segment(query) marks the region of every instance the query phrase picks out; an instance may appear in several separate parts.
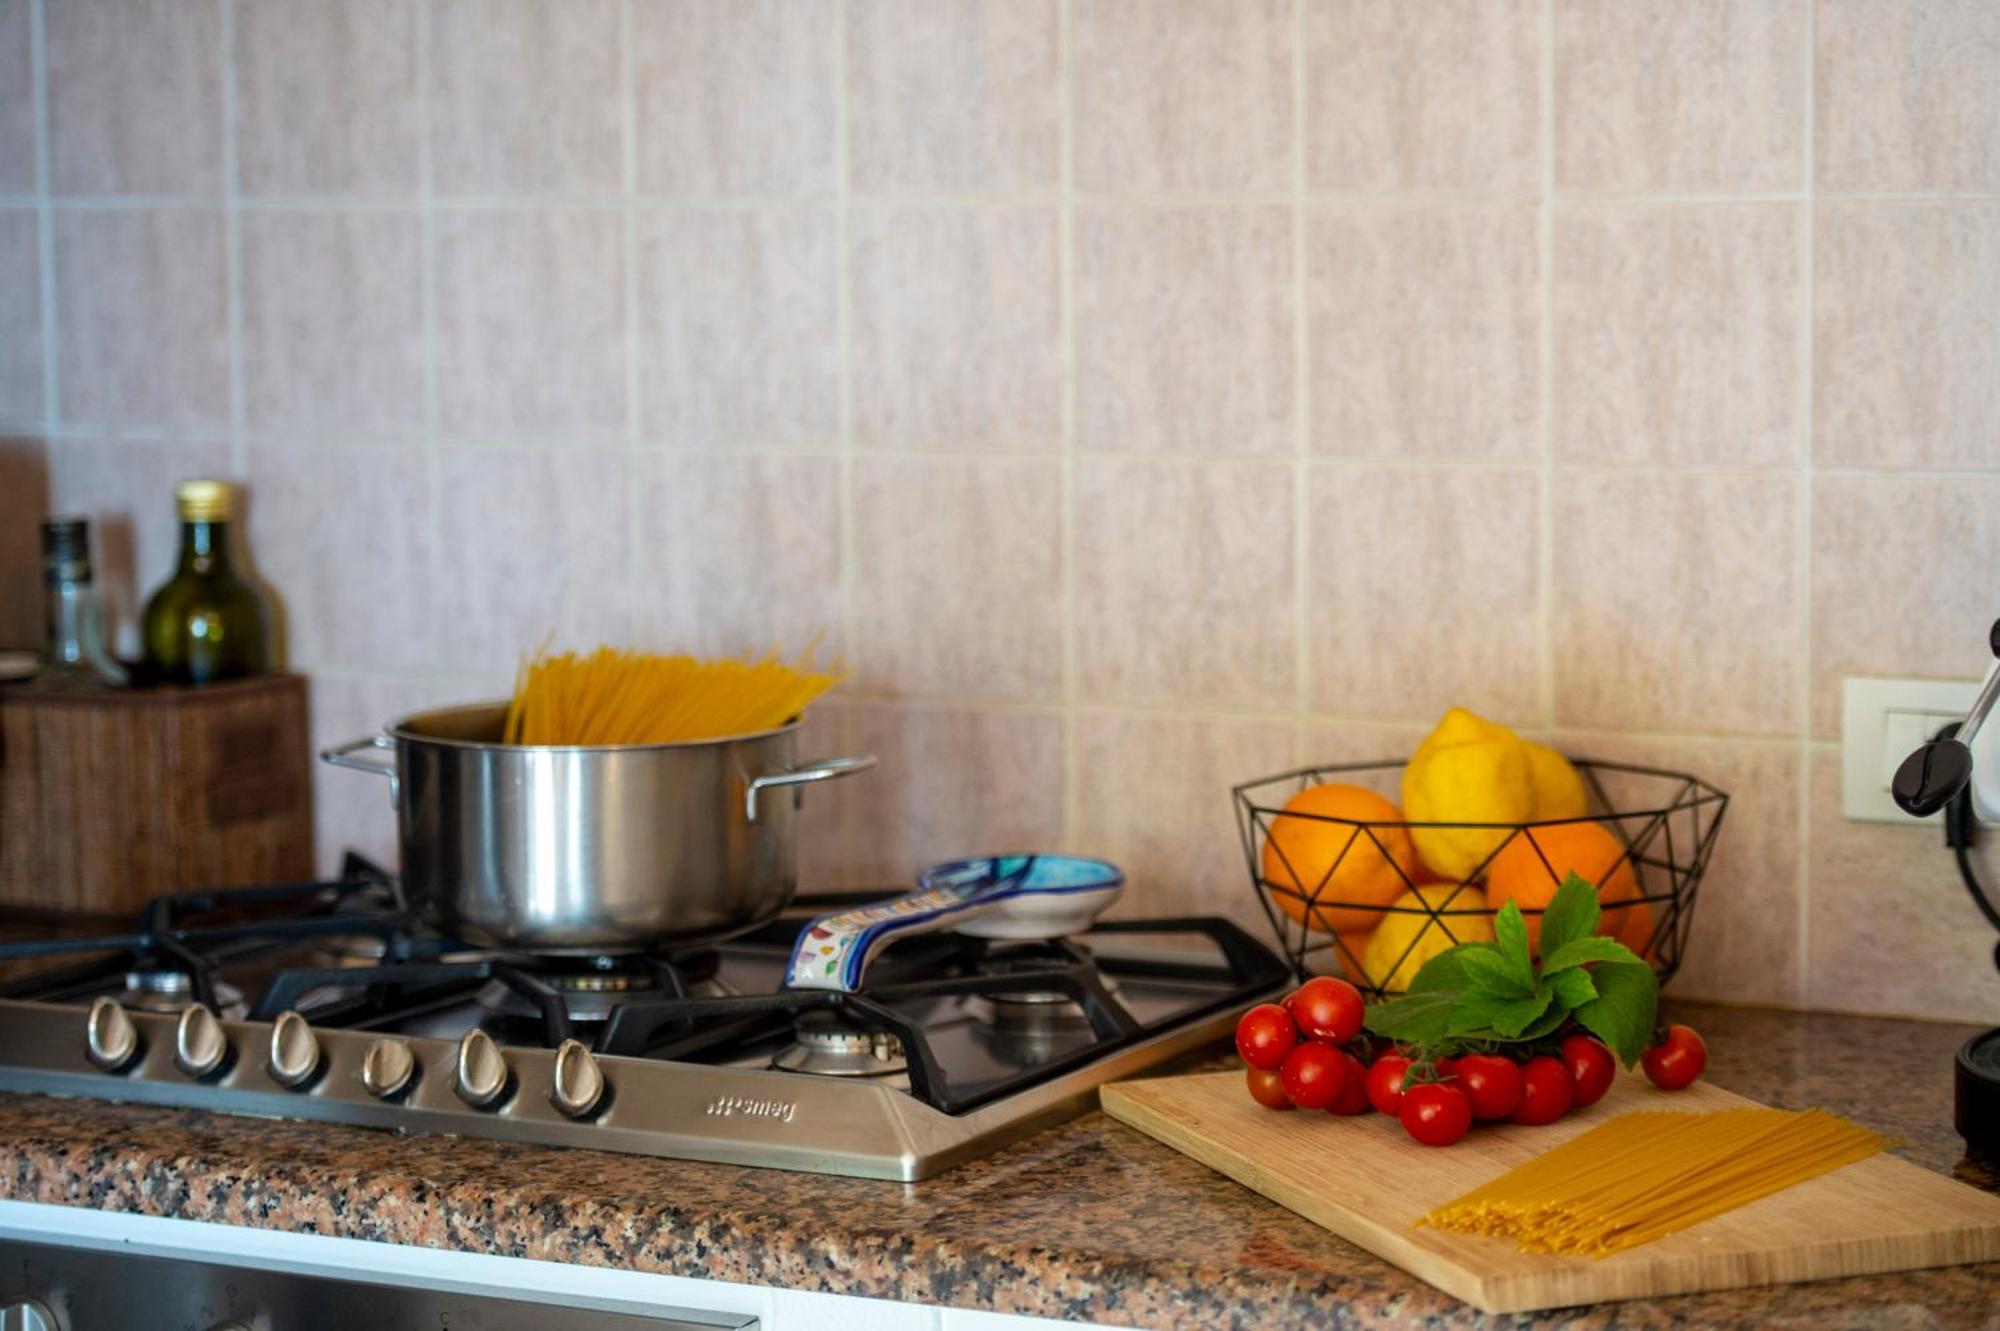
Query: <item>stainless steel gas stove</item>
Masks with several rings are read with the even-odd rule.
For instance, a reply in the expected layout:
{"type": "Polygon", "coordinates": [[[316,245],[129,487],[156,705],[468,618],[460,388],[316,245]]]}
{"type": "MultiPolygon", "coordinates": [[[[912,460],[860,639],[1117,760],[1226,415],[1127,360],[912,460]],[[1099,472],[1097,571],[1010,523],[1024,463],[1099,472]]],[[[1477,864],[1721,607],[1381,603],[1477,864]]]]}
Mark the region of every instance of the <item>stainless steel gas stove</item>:
{"type": "Polygon", "coordinates": [[[917,1180],[1079,1111],[1098,1087],[1225,1035],[1239,1011],[1284,987],[1288,970],[1268,949],[1222,918],[1100,922],[1075,938],[999,939],[944,933],[902,939],[872,958],[857,992],[786,988],[786,964],[801,927],[816,914],[871,900],[873,895],[810,898],[759,932],[710,946],[619,957],[549,957],[476,950],[423,928],[404,911],[390,877],[352,858],[338,881],[159,898],[128,934],[0,944],[0,964],[41,968],[0,985],[0,1088],[891,1179],[917,1180]]]}

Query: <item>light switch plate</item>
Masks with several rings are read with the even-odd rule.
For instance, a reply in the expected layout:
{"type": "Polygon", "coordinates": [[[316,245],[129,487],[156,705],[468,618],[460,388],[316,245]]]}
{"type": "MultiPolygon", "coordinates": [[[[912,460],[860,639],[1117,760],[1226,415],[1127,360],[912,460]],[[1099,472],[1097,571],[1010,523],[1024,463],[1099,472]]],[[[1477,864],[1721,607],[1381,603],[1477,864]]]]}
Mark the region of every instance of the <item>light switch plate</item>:
{"type": "Polygon", "coordinates": [[[1848,678],[1843,681],[1842,751],[1843,763],[1843,813],[1848,820],[1914,824],[1935,822],[1941,815],[1916,820],[1898,809],[1890,793],[1890,781],[1902,760],[1946,724],[1963,718],[1978,692],[1980,682],[1904,679],[1848,678]]]}

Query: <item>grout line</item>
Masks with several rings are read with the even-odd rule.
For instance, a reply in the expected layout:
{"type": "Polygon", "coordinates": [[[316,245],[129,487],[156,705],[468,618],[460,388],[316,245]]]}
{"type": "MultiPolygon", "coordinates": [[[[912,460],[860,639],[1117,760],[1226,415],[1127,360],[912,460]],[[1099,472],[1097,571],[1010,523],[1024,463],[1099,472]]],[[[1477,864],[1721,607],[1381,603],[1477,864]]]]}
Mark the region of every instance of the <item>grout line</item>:
{"type": "Polygon", "coordinates": [[[1311,392],[1310,291],[1308,279],[1308,181],[1306,143],[1309,113],[1308,68],[1308,29],[1306,0],[1295,0],[1292,73],[1293,87],[1292,196],[1289,209],[1291,227],[1294,454],[1292,474],[1294,669],[1295,673],[1293,763],[1306,762],[1311,697],[1310,594],[1311,541],[1311,392]]]}
{"type": "Polygon", "coordinates": [[[628,542],[626,605],[627,631],[636,642],[644,636],[641,588],[646,585],[641,536],[640,496],[644,491],[639,452],[643,438],[640,380],[641,341],[638,220],[634,199],[637,187],[636,45],[633,0],[619,0],[621,147],[623,203],[621,210],[621,236],[623,276],[626,425],[625,449],[628,454],[623,497],[626,538],[628,542]]]}
{"type": "Polygon", "coordinates": [[[40,329],[43,353],[44,429],[50,441],[57,437],[61,426],[58,303],[57,279],[51,198],[52,172],[51,115],[46,58],[46,0],[32,0],[29,6],[35,161],[38,265],[41,290],[40,329]]]}
{"type": "Polygon", "coordinates": [[[1556,529],[1554,510],[1555,362],[1554,229],[1555,199],[1555,41],[1554,0],[1542,0],[1539,16],[1540,39],[1539,82],[1540,199],[1537,214],[1539,324],[1537,350],[1539,458],[1537,514],[1538,524],[1536,583],[1537,595],[1538,701],[1541,724],[1547,728],[1556,725],[1554,544],[1556,529]]]}
{"type": "MultiPolygon", "coordinates": [[[[838,399],[836,458],[836,532],[840,631],[839,654],[851,673],[859,651],[857,583],[859,550],[856,495],[855,374],[853,350],[853,231],[851,209],[848,61],[849,18],[846,0],[834,0],[834,107],[833,146],[835,186],[836,253],[835,328],[838,399]]],[[[851,709],[843,711],[843,744],[850,746],[856,741],[859,723],[851,709]]],[[[853,699],[856,691],[851,683],[842,685],[843,702],[853,699]]],[[[844,875],[850,867],[844,863],[834,866],[834,873],[844,875]]],[[[840,829],[838,843],[846,851],[846,829],[840,829]]]]}
{"type": "Polygon", "coordinates": [[[1059,466],[1059,571],[1061,604],[1063,792],[1059,846],[1068,852],[1078,850],[1083,827],[1082,748],[1078,707],[1080,692],[1080,620],[1078,610],[1078,537],[1080,432],[1078,426],[1078,350],[1076,280],[1076,214],[1074,178],[1074,112],[1073,17],[1071,0],[1057,0],[1057,24],[1059,211],[1059,358],[1061,459],[1059,466]]]}
{"type": "MultiPolygon", "coordinates": [[[[239,166],[236,142],[237,108],[237,83],[235,57],[236,0],[221,0],[219,8],[222,82],[221,93],[221,160],[226,274],[225,278],[231,469],[240,478],[248,471],[249,451],[245,435],[246,402],[243,303],[243,242],[239,200],[239,166]]],[[[289,656],[289,643],[280,645],[289,656]]]]}
{"type": "Polygon", "coordinates": [[[1813,464],[1814,280],[1815,250],[1813,193],[1815,169],[1815,34],[1813,5],[1805,6],[1803,140],[1803,199],[1800,205],[1799,278],[1801,295],[1798,364],[1798,448],[1797,543],[1794,569],[1798,644],[1797,701],[1799,770],[1795,836],[1797,851],[1795,1001],[1804,1004],[1810,1000],[1812,741],[1813,724],[1812,701],[1811,574],[1813,464]]]}
{"type": "MultiPolygon", "coordinates": [[[[442,501],[442,421],[438,319],[437,230],[431,195],[435,171],[432,125],[432,75],[430,6],[421,0],[409,0],[414,11],[417,139],[417,207],[420,243],[420,313],[425,423],[422,442],[427,490],[425,501],[429,533],[425,555],[431,585],[444,586],[444,553],[436,536],[441,530],[442,501]]],[[[432,678],[441,680],[449,674],[438,643],[433,643],[432,678]]]]}

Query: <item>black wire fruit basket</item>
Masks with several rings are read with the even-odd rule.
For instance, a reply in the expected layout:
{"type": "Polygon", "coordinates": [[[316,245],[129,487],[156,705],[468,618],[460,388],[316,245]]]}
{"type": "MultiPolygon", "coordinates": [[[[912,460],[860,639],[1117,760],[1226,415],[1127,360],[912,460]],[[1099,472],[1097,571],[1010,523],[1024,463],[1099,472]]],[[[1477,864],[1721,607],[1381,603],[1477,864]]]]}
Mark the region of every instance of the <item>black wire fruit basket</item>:
{"type": "Polygon", "coordinates": [[[1388,760],[1300,768],[1235,786],[1232,793],[1252,886],[1286,957],[1298,976],[1339,973],[1374,998],[1403,992],[1424,960],[1458,943],[1491,940],[1497,907],[1514,899],[1535,935],[1544,903],[1574,868],[1598,889],[1603,912],[1599,932],[1614,936],[1651,964],[1664,984],[1681,965],[1701,877],[1708,865],[1728,801],[1728,794],[1695,776],[1670,770],[1587,759],[1571,759],[1589,801],[1581,817],[1517,823],[1450,823],[1347,816],[1286,808],[1289,801],[1329,782],[1371,790],[1393,814],[1405,762],[1388,760]],[[1409,847],[1439,833],[1462,836],[1480,853],[1471,870],[1451,878],[1434,875],[1409,847]]]}

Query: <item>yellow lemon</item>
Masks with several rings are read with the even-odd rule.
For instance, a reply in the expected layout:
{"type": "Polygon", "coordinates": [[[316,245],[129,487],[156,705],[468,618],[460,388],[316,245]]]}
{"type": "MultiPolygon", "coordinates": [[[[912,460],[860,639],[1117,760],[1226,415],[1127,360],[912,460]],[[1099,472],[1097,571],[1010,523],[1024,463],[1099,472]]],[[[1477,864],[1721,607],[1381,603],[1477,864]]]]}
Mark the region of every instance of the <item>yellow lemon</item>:
{"type": "MultiPolygon", "coordinates": [[[[1448,743],[1427,740],[1405,768],[1402,790],[1404,815],[1413,823],[1471,823],[1516,824],[1534,819],[1536,807],[1532,770],[1526,744],[1500,726],[1497,735],[1448,743]]],[[[1470,878],[1511,832],[1504,827],[1412,827],[1411,836],[1424,864],[1449,880],[1470,878]]]]}
{"type": "Polygon", "coordinates": [[[1403,992],[1427,960],[1461,943],[1493,940],[1491,921],[1486,915],[1447,913],[1437,917],[1415,912],[1425,910],[1448,912],[1483,910],[1486,903],[1479,889],[1454,883],[1441,883],[1415,889],[1398,897],[1368,940],[1361,961],[1370,981],[1385,991],[1403,992]]]}
{"type": "Polygon", "coordinates": [[[1575,768],[1561,753],[1549,746],[1527,741],[1526,746],[1534,792],[1534,820],[1541,821],[1581,818],[1588,813],[1588,800],[1584,782],[1575,768]]]}

